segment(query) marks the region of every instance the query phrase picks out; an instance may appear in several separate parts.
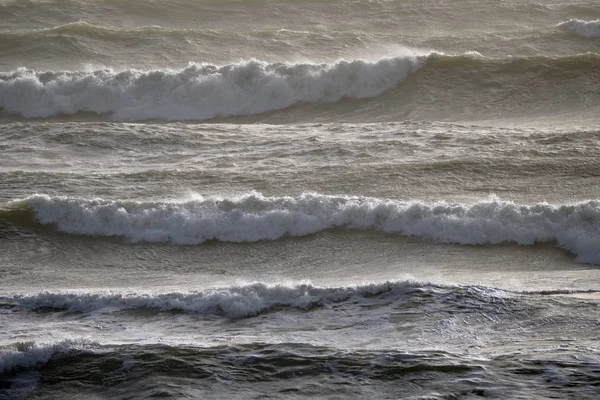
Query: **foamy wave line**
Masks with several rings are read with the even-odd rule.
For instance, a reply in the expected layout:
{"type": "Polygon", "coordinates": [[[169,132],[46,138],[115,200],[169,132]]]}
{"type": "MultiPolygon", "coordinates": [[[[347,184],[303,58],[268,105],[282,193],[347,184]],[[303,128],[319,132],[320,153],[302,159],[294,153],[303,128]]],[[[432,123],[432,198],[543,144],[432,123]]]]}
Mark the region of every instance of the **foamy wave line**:
{"type": "Polygon", "coordinates": [[[27,118],[86,112],[109,115],[118,120],[139,120],[154,119],[177,120],[201,120],[218,117],[256,114],[285,108],[300,103],[313,103],[334,102],[346,97],[356,99],[374,97],[393,87],[423,64],[427,56],[406,55],[372,62],[359,60],[338,62],[330,64],[271,64],[255,60],[222,66],[206,64],[191,64],[183,70],[162,70],[148,71],[130,70],[118,72],[109,69],[90,72],[37,72],[32,70],[22,69],[7,73],[0,73],[0,107],[6,112],[20,115],[27,118]]]}
{"type": "Polygon", "coordinates": [[[21,342],[11,346],[5,346],[0,349],[0,374],[4,374],[16,369],[36,367],[34,366],[47,363],[53,357],[63,354],[89,349],[94,343],[87,340],[72,340],[70,339],[59,342],[51,343],[27,342],[21,342]]]}
{"type": "Polygon", "coordinates": [[[32,295],[17,295],[2,301],[9,301],[30,309],[49,308],[65,310],[73,312],[90,312],[102,310],[106,312],[131,309],[150,309],[162,311],[181,311],[193,313],[223,315],[230,318],[238,318],[254,316],[278,307],[301,309],[308,309],[329,304],[342,302],[352,298],[363,298],[394,291],[397,295],[428,286],[421,284],[405,281],[332,288],[320,287],[308,283],[296,285],[269,285],[261,283],[210,289],[196,292],[150,293],[91,292],[43,292],[32,295]]]}
{"type": "Polygon", "coordinates": [[[55,225],[57,229],[65,233],[104,236],[121,236],[133,241],[168,242],[179,244],[200,244],[209,240],[229,242],[251,242],[276,239],[287,236],[302,236],[333,228],[371,229],[383,232],[428,238],[442,242],[474,245],[506,243],[529,245],[539,242],[556,242],[561,247],[575,254],[579,262],[600,263],[600,200],[595,200],[574,204],[557,206],[544,203],[533,205],[522,205],[496,199],[481,201],[472,205],[445,202],[401,201],[355,196],[333,196],[310,193],[295,197],[265,197],[258,193],[251,193],[235,198],[226,199],[204,198],[180,202],[154,202],[110,201],[36,195],[9,203],[10,207],[31,209],[39,223],[55,225]]]}
{"type": "Polygon", "coordinates": [[[363,302],[376,303],[384,305],[415,293],[426,293],[439,295],[441,301],[449,295],[464,299],[471,297],[484,302],[492,298],[505,298],[520,294],[531,295],[598,294],[598,290],[577,290],[559,289],[535,291],[513,292],[500,289],[480,286],[455,286],[413,281],[385,281],[387,282],[335,287],[316,286],[310,283],[302,283],[293,285],[256,283],[208,289],[198,291],[161,293],[104,291],[97,292],[79,291],[55,292],[47,291],[31,294],[17,294],[0,299],[5,304],[30,310],[48,309],[73,312],[88,313],[98,312],[107,313],[129,310],[181,311],[191,313],[221,315],[230,318],[240,318],[256,316],[280,308],[288,308],[304,310],[350,301],[354,304],[363,302]]]}
{"type": "Polygon", "coordinates": [[[600,20],[592,20],[588,21],[576,19],[570,19],[570,20],[562,22],[557,26],[561,27],[565,27],[579,35],[589,38],[595,38],[600,37],[600,20]]]}

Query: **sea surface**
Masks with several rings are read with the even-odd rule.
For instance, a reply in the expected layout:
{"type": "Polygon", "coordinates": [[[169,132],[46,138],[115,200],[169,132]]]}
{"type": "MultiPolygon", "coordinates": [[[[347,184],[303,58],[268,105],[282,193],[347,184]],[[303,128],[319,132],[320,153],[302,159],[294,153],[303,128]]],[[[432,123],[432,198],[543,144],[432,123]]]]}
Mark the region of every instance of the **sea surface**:
{"type": "Polygon", "coordinates": [[[0,399],[130,399],[163,398],[243,399],[600,399],[600,4],[595,0],[25,0],[0,0],[0,399]]]}

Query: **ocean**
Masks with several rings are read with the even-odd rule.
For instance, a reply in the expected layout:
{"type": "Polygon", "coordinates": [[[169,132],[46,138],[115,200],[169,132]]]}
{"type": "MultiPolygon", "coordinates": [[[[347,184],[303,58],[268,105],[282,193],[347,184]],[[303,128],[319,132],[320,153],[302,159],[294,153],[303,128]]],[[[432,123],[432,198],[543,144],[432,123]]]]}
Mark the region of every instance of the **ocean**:
{"type": "Polygon", "coordinates": [[[162,398],[248,399],[600,399],[600,4],[593,0],[329,0],[0,0],[0,399],[129,399],[162,398]]]}

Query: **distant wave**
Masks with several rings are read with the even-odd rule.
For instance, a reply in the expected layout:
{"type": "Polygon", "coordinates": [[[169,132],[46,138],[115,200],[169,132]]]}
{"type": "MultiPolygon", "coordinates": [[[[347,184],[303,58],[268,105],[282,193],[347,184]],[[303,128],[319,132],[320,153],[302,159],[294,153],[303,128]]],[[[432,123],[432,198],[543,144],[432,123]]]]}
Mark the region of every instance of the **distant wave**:
{"type": "Polygon", "coordinates": [[[102,70],[91,72],[39,72],[23,69],[0,74],[0,107],[9,112],[28,118],[87,112],[112,115],[117,120],[163,119],[168,120],[200,120],[217,117],[239,115],[248,115],[286,108],[294,104],[305,102],[333,102],[345,97],[357,99],[376,96],[396,85],[410,73],[418,69],[426,58],[413,56],[402,56],[371,62],[359,60],[341,61],[331,64],[271,64],[255,60],[222,66],[206,64],[191,64],[183,70],[125,71],[102,70]]]}
{"type": "Polygon", "coordinates": [[[2,35],[7,37],[16,36],[26,36],[38,33],[74,34],[89,34],[91,37],[95,32],[99,36],[114,32],[137,32],[160,31],[173,31],[173,29],[164,28],[157,25],[151,25],[134,28],[121,28],[110,26],[90,24],[90,23],[83,21],[77,21],[55,26],[54,27],[8,32],[2,32],[2,35]]]}
{"type": "MultiPolygon", "coordinates": [[[[136,27],[119,27],[108,25],[91,24],[85,21],[78,21],[47,28],[7,31],[0,31],[0,42],[6,51],[19,47],[35,48],[35,44],[42,45],[71,43],[69,50],[73,50],[79,40],[91,39],[104,41],[108,46],[113,45],[117,46],[125,44],[132,45],[137,40],[150,39],[154,38],[173,41],[173,46],[178,42],[193,38],[200,40],[208,40],[216,38],[229,38],[233,40],[240,40],[247,39],[247,32],[238,32],[220,31],[209,29],[200,30],[192,29],[177,29],[153,25],[148,25],[136,27]],[[51,40],[59,38],[64,40],[55,42],[51,40]]],[[[265,32],[257,31],[251,31],[257,35],[269,33],[275,34],[282,33],[299,34],[294,31],[269,31],[265,32]]],[[[83,41],[82,46],[87,44],[83,41]]]]}
{"type": "Polygon", "coordinates": [[[592,20],[588,21],[576,19],[571,19],[565,22],[561,22],[558,26],[567,28],[572,31],[579,35],[589,38],[595,38],[600,37],[600,20],[592,20]]]}
{"type": "Polygon", "coordinates": [[[157,25],[146,25],[134,27],[126,27],[94,24],[83,21],[78,21],[55,26],[54,27],[34,29],[10,31],[0,31],[0,38],[7,40],[16,37],[29,38],[39,40],[44,35],[72,35],[109,40],[122,40],[129,36],[140,36],[154,33],[168,37],[172,35],[180,39],[185,38],[185,34],[189,34],[200,38],[223,37],[227,36],[238,40],[247,39],[249,34],[261,36],[275,37],[284,35],[323,36],[319,32],[300,31],[285,29],[272,30],[232,31],[208,29],[174,28],[157,25]]]}
{"type": "Polygon", "coordinates": [[[59,231],[73,234],[107,236],[121,236],[133,241],[168,242],[179,244],[198,244],[211,240],[230,242],[251,242],[276,239],[287,236],[302,236],[333,228],[364,229],[433,239],[441,242],[475,245],[505,243],[528,245],[538,242],[555,242],[561,247],[575,254],[579,262],[600,263],[600,200],[557,206],[542,203],[534,205],[521,205],[511,202],[492,199],[471,205],[443,202],[401,201],[355,196],[332,196],[317,194],[304,194],[298,197],[265,197],[258,193],[251,193],[237,198],[221,199],[205,199],[177,202],[154,202],[110,201],[36,195],[9,203],[9,215],[22,219],[23,210],[30,210],[41,224],[54,224],[59,231]]]}

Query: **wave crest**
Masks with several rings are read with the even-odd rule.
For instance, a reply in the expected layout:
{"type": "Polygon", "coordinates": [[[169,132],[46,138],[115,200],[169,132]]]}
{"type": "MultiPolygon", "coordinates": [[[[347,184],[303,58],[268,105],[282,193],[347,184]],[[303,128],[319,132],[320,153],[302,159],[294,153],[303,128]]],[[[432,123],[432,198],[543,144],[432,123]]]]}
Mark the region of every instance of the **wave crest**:
{"type": "Polygon", "coordinates": [[[590,21],[575,19],[571,19],[567,21],[562,22],[557,26],[566,28],[579,35],[589,38],[595,38],[600,37],[600,20],[590,20],[590,21]]]}
{"type": "Polygon", "coordinates": [[[232,318],[238,318],[255,316],[278,307],[285,307],[305,310],[329,304],[342,302],[352,298],[364,298],[390,292],[400,295],[408,291],[425,287],[421,284],[409,282],[386,282],[384,283],[332,288],[320,287],[311,284],[285,285],[268,285],[261,283],[210,289],[196,292],[178,292],[159,294],[152,293],[86,292],[44,292],[32,295],[16,295],[10,300],[22,306],[32,309],[47,308],[65,310],[73,312],[91,312],[101,310],[150,309],[164,311],[181,311],[202,314],[217,314],[232,318]]]}
{"type": "Polygon", "coordinates": [[[0,349],[0,374],[4,374],[14,370],[33,367],[40,364],[45,364],[53,357],[87,349],[96,344],[88,340],[79,339],[75,340],[71,339],[67,339],[60,342],[51,343],[33,342],[19,342],[12,346],[5,346],[0,349]]]}
{"type": "Polygon", "coordinates": [[[529,245],[538,242],[557,242],[559,246],[575,254],[580,262],[600,263],[600,201],[596,200],[581,203],[557,206],[542,203],[534,205],[521,205],[508,201],[492,199],[471,205],[445,202],[400,201],[356,196],[333,196],[310,193],[295,197],[265,197],[258,193],[251,193],[237,198],[219,199],[210,198],[178,202],[139,202],[95,200],[37,195],[10,203],[13,211],[22,213],[23,208],[30,209],[41,224],[54,224],[59,231],[73,234],[107,236],[121,236],[133,241],[170,242],[177,244],[200,244],[210,240],[229,242],[253,242],[261,240],[271,240],[287,236],[302,236],[333,228],[370,229],[383,232],[428,238],[442,242],[474,245],[506,243],[529,245]]]}
{"type": "Polygon", "coordinates": [[[494,288],[479,286],[455,286],[413,281],[388,281],[384,282],[335,287],[317,286],[310,283],[288,284],[275,284],[255,283],[205,289],[200,291],[158,293],[134,291],[125,292],[111,291],[90,292],[84,291],[53,292],[47,291],[30,294],[16,294],[9,297],[0,297],[2,302],[13,307],[22,307],[28,310],[47,310],[92,313],[96,312],[107,313],[131,310],[178,311],[189,313],[221,315],[230,318],[241,318],[257,316],[263,313],[283,308],[309,311],[313,309],[346,302],[353,304],[366,304],[383,306],[413,296],[420,297],[424,295],[433,301],[447,302],[453,298],[466,304],[466,299],[471,299],[474,305],[493,302],[498,298],[506,300],[511,296],[530,295],[553,295],[587,293],[594,294],[598,291],[548,290],[520,292],[511,292],[494,288]]]}
{"type": "Polygon", "coordinates": [[[402,56],[371,62],[359,60],[338,62],[331,64],[272,64],[254,60],[223,66],[207,64],[191,64],[183,70],[159,70],[151,71],[127,70],[119,73],[109,69],[90,72],[37,72],[32,70],[22,69],[9,73],[0,74],[0,107],[7,112],[30,118],[89,112],[100,114],[109,114],[117,120],[141,120],[154,119],[177,120],[201,120],[218,117],[256,114],[285,108],[303,102],[333,102],[345,97],[358,99],[376,96],[396,85],[411,72],[417,70],[426,57],[402,56]]]}

